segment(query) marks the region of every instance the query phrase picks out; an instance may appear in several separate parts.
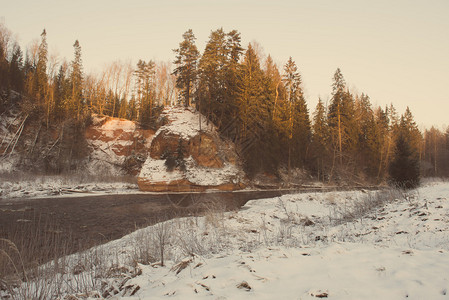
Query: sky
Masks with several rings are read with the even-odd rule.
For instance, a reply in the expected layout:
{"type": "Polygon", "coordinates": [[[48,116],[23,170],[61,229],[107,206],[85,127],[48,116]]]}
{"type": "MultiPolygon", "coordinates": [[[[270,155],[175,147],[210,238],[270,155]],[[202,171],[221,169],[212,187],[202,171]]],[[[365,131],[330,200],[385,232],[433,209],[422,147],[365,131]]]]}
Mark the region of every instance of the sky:
{"type": "Polygon", "coordinates": [[[211,31],[222,28],[227,32],[236,29],[242,34],[242,45],[246,48],[249,42],[256,42],[263,47],[265,55],[270,54],[281,69],[291,55],[301,74],[309,109],[312,113],[319,97],[325,101],[330,99],[332,79],[335,69],[340,68],[351,91],[368,94],[374,106],[384,106],[392,103],[401,115],[409,105],[420,129],[433,127],[445,130],[449,123],[449,0],[378,0],[374,1],[356,0],[267,1],[263,0],[170,0],[166,1],[138,0],[121,1],[109,0],[79,0],[75,1],[55,0],[0,0],[0,19],[14,34],[23,48],[40,37],[42,30],[46,29],[50,53],[56,53],[70,61],[73,57],[73,42],[79,39],[85,72],[100,72],[106,64],[119,60],[136,62],[140,60],[174,61],[173,49],[177,48],[185,31],[192,28],[197,40],[198,50],[203,51],[211,31]]]}

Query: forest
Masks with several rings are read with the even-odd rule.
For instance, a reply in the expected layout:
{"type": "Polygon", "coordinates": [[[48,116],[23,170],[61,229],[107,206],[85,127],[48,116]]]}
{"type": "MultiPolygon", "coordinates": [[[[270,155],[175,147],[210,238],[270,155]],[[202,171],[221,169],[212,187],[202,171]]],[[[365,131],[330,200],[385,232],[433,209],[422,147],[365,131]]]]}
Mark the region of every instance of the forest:
{"type": "MultiPolygon", "coordinates": [[[[312,113],[305,98],[300,69],[291,56],[283,66],[278,66],[270,55],[262,55],[258,44],[241,45],[241,33],[235,30],[229,32],[219,29],[212,31],[202,53],[197,49],[194,31],[188,30],[183,34],[178,47],[173,50],[173,64],[141,59],[136,65],[118,60],[111,63],[97,74],[86,74],[83,70],[81,41],[74,41],[72,61],[61,59],[58,55],[49,53],[46,29],[42,31],[40,38],[23,50],[5,24],[0,24],[0,115],[17,110],[26,122],[36,128],[36,136],[55,126],[68,126],[72,131],[70,142],[82,145],[82,129],[87,126],[93,114],[123,118],[135,121],[143,128],[155,128],[158,116],[164,106],[175,104],[194,107],[213,123],[223,137],[234,141],[248,177],[263,173],[279,176],[279,169],[285,169],[289,175],[295,170],[304,170],[316,179],[327,182],[383,183],[396,176],[449,177],[449,126],[444,132],[434,127],[420,131],[409,108],[402,113],[397,111],[393,104],[383,107],[373,107],[369,95],[351,92],[340,69],[329,75],[330,100],[319,99],[312,113]],[[413,174],[393,175],[405,168],[413,174]]],[[[83,149],[79,146],[77,151],[70,151],[70,156],[83,157],[83,149]]]]}

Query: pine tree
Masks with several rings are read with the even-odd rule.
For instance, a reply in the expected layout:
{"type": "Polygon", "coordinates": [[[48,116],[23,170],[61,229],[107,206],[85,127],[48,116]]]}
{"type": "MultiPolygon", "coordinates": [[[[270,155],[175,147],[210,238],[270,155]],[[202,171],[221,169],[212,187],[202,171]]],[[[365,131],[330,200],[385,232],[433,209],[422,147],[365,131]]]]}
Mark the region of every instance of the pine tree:
{"type": "Polygon", "coordinates": [[[199,53],[195,44],[195,37],[192,30],[190,29],[183,34],[183,41],[179,45],[179,49],[172,50],[177,54],[174,63],[177,66],[174,71],[173,74],[177,76],[176,83],[176,87],[182,90],[181,94],[184,100],[184,104],[186,107],[191,105],[191,97],[194,91],[195,83],[197,76],[197,62],[199,57],[199,53]]]}

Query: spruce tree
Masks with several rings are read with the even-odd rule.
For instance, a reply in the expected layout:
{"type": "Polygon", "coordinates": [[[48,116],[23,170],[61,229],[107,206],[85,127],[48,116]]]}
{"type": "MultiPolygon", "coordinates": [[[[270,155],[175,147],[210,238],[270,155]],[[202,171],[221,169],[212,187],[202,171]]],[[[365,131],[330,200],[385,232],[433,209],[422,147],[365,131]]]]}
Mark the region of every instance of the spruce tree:
{"type": "Polygon", "coordinates": [[[238,86],[239,88],[236,103],[239,115],[237,123],[238,133],[236,140],[245,161],[245,167],[250,176],[265,168],[268,154],[267,148],[263,146],[263,138],[270,117],[267,110],[263,95],[264,88],[263,81],[264,75],[260,65],[259,59],[251,44],[249,44],[240,67],[238,79],[238,86]]]}
{"type": "MultiPolygon", "coordinates": [[[[8,62],[7,58],[8,54],[8,42],[10,38],[11,34],[7,28],[0,22],[0,93],[8,87],[8,62]]],[[[0,111],[2,111],[2,102],[3,98],[0,98],[0,111]]]]}
{"type": "Polygon", "coordinates": [[[357,125],[357,133],[358,137],[357,142],[357,164],[362,171],[371,177],[373,177],[377,174],[380,157],[379,158],[380,150],[380,143],[378,137],[378,133],[374,116],[374,113],[371,107],[369,96],[362,93],[361,95],[356,97],[355,106],[355,118],[357,125]]]}
{"type": "Polygon", "coordinates": [[[290,57],[284,68],[285,73],[283,81],[286,91],[286,110],[287,123],[286,123],[288,143],[288,169],[290,173],[291,166],[299,167],[303,167],[305,163],[307,150],[310,142],[311,134],[311,128],[308,110],[301,85],[301,77],[298,71],[296,64],[291,57],[290,57]]]}
{"type": "Polygon", "coordinates": [[[75,114],[78,121],[84,109],[83,94],[83,75],[81,53],[81,47],[77,39],[73,45],[74,49],[74,59],[71,64],[72,70],[70,78],[71,82],[72,91],[71,92],[71,104],[72,110],[75,114]]]}
{"type": "Polygon", "coordinates": [[[199,62],[199,75],[198,90],[196,95],[200,110],[204,114],[218,127],[221,133],[229,136],[235,132],[235,122],[234,120],[237,116],[237,106],[236,101],[239,91],[239,60],[243,50],[240,44],[241,39],[240,33],[235,30],[227,33],[221,28],[211,32],[203,54],[199,62]]]}
{"type": "Polygon", "coordinates": [[[146,62],[140,59],[137,65],[137,69],[135,72],[137,87],[137,104],[138,102],[137,118],[142,126],[146,128],[150,127],[152,123],[154,115],[153,111],[155,104],[155,63],[152,61],[146,62]]]}
{"type": "Polygon", "coordinates": [[[329,131],[326,114],[326,109],[321,99],[319,99],[313,117],[313,124],[312,129],[313,131],[311,147],[312,149],[312,159],[314,160],[314,164],[313,168],[315,171],[319,180],[325,180],[326,173],[326,169],[329,159],[329,131]]]}
{"type": "Polygon", "coordinates": [[[409,189],[417,187],[419,184],[420,178],[419,161],[417,155],[413,150],[406,136],[402,133],[400,133],[396,141],[395,150],[395,156],[390,165],[389,170],[390,180],[390,184],[400,188],[409,189]]]}
{"type": "Polygon", "coordinates": [[[354,101],[352,96],[346,88],[346,84],[340,69],[337,69],[334,75],[333,89],[331,101],[328,113],[328,123],[332,139],[332,144],[338,157],[341,166],[343,163],[343,157],[350,158],[355,150],[357,135],[356,125],[354,119],[354,101]]]}
{"type": "Polygon", "coordinates": [[[46,30],[44,29],[41,35],[41,42],[38,49],[38,57],[35,74],[35,78],[36,82],[35,87],[36,88],[34,97],[35,96],[39,107],[41,108],[44,104],[46,96],[48,85],[47,69],[48,55],[48,46],[46,38],[46,30]]]}
{"type": "Polygon", "coordinates": [[[420,156],[421,152],[422,140],[422,136],[421,132],[420,132],[409,107],[406,107],[406,111],[404,113],[401,117],[399,125],[399,129],[405,136],[408,140],[414,152],[416,152],[420,156]]]}
{"type": "Polygon", "coordinates": [[[173,74],[177,76],[176,81],[176,87],[181,89],[181,96],[183,97],[184,103],[186,107],[191,105],[191,101],[192,95],[194,91],[195,82],[197,77],[197,62],[199,57],[199,53],[195,44],[195,37],[192,30],[190,29],[183,34],[183,41],[179,45],[178,49],[173,50],[176,54],[176,58],[174,64],[177,66],[174,71],[173,74]]]}
{"type": "Polygon", "coordinates": [[[22,92],[24,87],[23,61],[23,54],[21,49],[19,45],[15,44],[13,48],[13,52],[11,58],[9,69],[10,87],[14,90],[18,92],[22,92]]]}
{"type": "Polygon", "coordinates": [[[389,155],[389,149],[390,137],[391,133],[388,115],[388,107],[386,107],[385,111],[379,106],[375,111],[374,116],[378,142],[379,146],[377,154],[379,158],[377,169],[377,181],[380,181],[385,178],[386,174],[388,170],[386,166],[388,166],[389,162],[387,162],[389,155]]]}
{"type": "Polygon", "coordinates": [[[56,76],[54,87],[54,118],[57,120],[62,120],[65,116],[68,108],[68,104],[71,94],[71,84],[67,74],[68,72],[68,65],[65,61],[60,67],[57,75],[56,76]]]}

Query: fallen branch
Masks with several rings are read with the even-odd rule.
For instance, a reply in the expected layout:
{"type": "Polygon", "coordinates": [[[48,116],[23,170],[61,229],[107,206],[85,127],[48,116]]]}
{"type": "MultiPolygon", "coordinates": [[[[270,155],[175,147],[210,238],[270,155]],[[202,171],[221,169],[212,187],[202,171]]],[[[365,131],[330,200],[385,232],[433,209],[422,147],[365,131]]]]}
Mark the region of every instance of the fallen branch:
{"type": "Polygon", "coordinates": [[[13,152],[18,141],[19,140],[23,130],[26,119],[27,121],[28,116],[27,114],[22,122],[18,130],[8,146],[5,150],[3,154],[5,155],[7,150],[11,144],[14,140],[15,139],[14,145],[13,146],[9,154],[9,158],[11,156],[13,152]]]}
{"type": "Polygon", "coordinates": [[[36,135],[32,146],[30,151],[30,155],[32,154],[36,143],[41,129],[42,128],[42,124],[41,124],[38,130],[36,135]]]}

